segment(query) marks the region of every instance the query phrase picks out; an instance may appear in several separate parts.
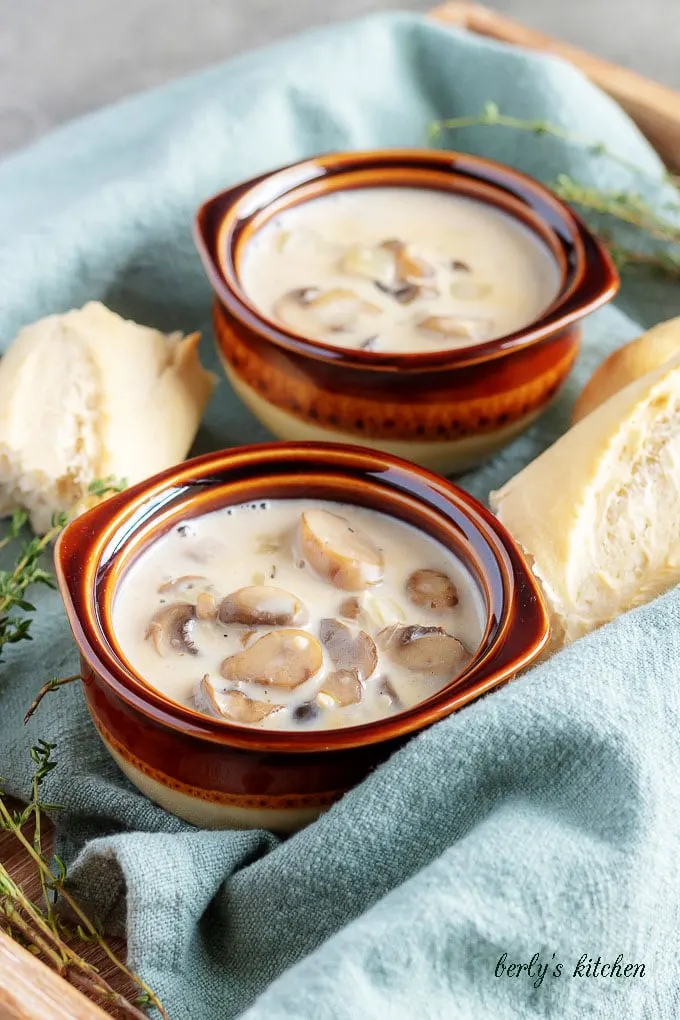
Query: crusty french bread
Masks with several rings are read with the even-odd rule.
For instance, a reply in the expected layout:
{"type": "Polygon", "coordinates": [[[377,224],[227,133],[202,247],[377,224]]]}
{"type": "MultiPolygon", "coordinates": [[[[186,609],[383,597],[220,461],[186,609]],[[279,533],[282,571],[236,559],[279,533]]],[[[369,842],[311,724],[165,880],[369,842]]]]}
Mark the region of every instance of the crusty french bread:
{"type": "Polygon", "coordinates": [[[619,390],[647,373],[661,366],[680,351],[680,316],[659,324],[647,331],[639,337],[613,352],[598,368],[593,374],[579,396],[572,412],[572,423],[576,423],[619,390]]]}
{"type": "Polygon", "coordinates": [[[680,581],[680,353],[669,361],[626,387],[600,405],[491,497],[492,508],[523,549],[542,587],[552,613],[552,649],[566,644],[635,606],[646,602],[680,581]]]}
{"type": "Polygon", "coordinates": [[[70,512],[86,500],[88,486],[93,479],[115,476],[132,484],[182,460],[187,455],[216,378],[201,366],[197,349],[199,335],[166,334],[128,321],[95,302],[68,313],[49,316],[23,329],[0,362],[0,515],[22,506],[29,512],[33,528],[40,533],[48,530],[53,512],[70,512]]]}

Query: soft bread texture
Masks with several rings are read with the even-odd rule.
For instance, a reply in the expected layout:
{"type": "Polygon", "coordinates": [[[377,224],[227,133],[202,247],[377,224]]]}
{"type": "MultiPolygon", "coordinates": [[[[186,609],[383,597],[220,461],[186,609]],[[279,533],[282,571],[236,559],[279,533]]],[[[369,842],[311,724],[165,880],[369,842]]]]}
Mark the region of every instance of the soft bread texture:
{"type": "Polygon", "coordinates": [[[621,389],[647,373],[663,365],[676,354],[680,353],[680,316],[659,324],[612,353],[595,371],[577,399],[572,414],[572,424],[576,423],[621,389]]]}
{"type": "Polygon", "coordinates": [[[490,498],[493,509],[524,551],[550,605],[552,620],[551,650],[567,644],[633,607],[647,602],[680,581],[680,354],[617,393],[589,414],[490,498]]]}
{"type": "Polygon", "coordinates": [[[200,335],[167,334],[127,321],[95,302],[64,314],[49,316],[23,329],[0,362],[0,515],[21,507],[29,512],[32,527],[40,534],[48,529],[54,512],[70,512],[85,505],[91,480],[113,476],[133,484],[182,460],[188,452],[217,379],[200,364],[197,347],[200,335]]]}

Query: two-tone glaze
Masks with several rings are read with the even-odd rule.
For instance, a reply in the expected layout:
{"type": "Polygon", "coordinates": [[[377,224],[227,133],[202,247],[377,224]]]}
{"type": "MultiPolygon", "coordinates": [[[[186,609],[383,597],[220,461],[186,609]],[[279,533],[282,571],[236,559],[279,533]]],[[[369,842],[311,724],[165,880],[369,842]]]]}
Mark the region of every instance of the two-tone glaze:
{"type": "Polygon", "coordinates": [[[435,722],[507,680],[535,658],[548,640],[547,613],[532,575],[514,543],[493,515],[473,498],[444,479],[387,455],[342,445],[272,444],[215,453],[184,463],[103,502],[66,526],[56,545],[57,576],[73,633],[80,649],[86,702],[100,736],[124,772],[143,792],[169,810],[198,825],[209,827],[264,827],[289,832],[307,823],[363,778],[415,732],[435,722]],[[126,663],[111,624],[113,598],[124,572],[143,549],[176,523],[221,507],[255,500],[304,497],[349,502],[383,511],[420,528],[452,550],[471,571],[486,604],[486,627],[482,644],[465,671],[426,701],[404,712],[363,725],[327,731],[266,730],[236,725],[172,701],[147,683],[126,663]]]}
{"type": "Polygon", "coordinates": [[[382,449],[445,473],[458,472],[488,456],[526,428],[549,405],[570,372],[580,345],[580,319],[615,296],[620,281],[607,251],[570,208],[539,183],[513,169],[473,155],[425,150],[389,150],[319,156],[265,175],[219,194],[205,203],[197,214],[195,239],[214,292],[213,319],[220,359],[236,392],[274,435],[288,440],[345,441],[382,449]],[[294,334],[263,315],[246,296],[239,279],[239,266],[250,237],[282,210],[338,190],[389,186],[438,189],[489,203],[521,221],[541,238],[561,273],[558,297],[535,322],[508,336],[461,348],[404,354],[340,348],[294,334]]]}

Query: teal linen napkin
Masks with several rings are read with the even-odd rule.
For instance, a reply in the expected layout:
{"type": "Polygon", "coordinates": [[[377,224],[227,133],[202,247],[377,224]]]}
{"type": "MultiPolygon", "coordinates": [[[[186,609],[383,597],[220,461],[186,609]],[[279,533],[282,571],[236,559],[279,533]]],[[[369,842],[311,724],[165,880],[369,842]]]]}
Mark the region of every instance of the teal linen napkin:
{"type": "MultiPolygon", "coordinates": [[[[128,784],[100,745],[75,685],[49,696],[27,728],[21,722],[27,706],[47,676],[73,673],[78,661],[57,593],[38,592],[33,644],[13,647],[0,668],[0,770],[11,793],[26,795],[31,769],[27,751],[39,736],[56,743],[59,765],[46,784],[46,797],[63,805],[59,834],[77,892],[112,929],[127,927],[131,963],[160,995],[173,1019],[301,1020],[591,1018],[676,1018],[680,1012],[680,966],[674,951],[680,926],[680,757],[679,726],[680,598],[677,591],[617,621],[499,691],[418,736],[313,826],[284,842],[265,832],[201,832],[157,809],[128,784]]],[[[519,116],[546,118],[606,145],[653,174],[659,161],[622,112],[570,67],[401,15],[376,17],[296,39],[115,106],[55,133],[0,167],[0,343],[5,347],[22,324],[98,297],[123,314],[167,329],[202,327],[205,358],[215,366],[209,322],[210,293],[191,241],[192,213],[202,198],[242,178],[324,149],[422,144],[432,119],[478,112],[488,99],[519,116]]],[[[580,363],[555,407],[526,435],[462,483],[482,499],[565,429],[572,399],[595,364],[640,328],[620,310],[606,309],[590,318],[580,363]]],[[[564,171],[599,187],[631,186],[631,174],[616,163],[552,138],[476,128],[449,140],[547,178],[564,171]]],[[[198,439],[199,450],[264,439],[266,434],[221,381],[198,439]]],[[[626,289],[621,304],[641,323],[678,313],[678,294],[657,284],[626,289]]]]}

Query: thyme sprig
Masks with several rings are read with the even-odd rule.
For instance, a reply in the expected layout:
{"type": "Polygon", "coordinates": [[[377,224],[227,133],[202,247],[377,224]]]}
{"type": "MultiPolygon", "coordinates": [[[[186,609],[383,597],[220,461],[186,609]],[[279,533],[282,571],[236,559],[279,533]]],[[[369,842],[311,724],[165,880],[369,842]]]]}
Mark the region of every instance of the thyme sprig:
{"type": "MultiPolygon", "coordinates": [[[[28,615],[36,609],[25,597],[27,589],[36,584],[54,588],[54,577],[40,565],[43,552],[57,536],[66,523],[66,514],[60,514],[53,517],[51,528],[44,536],[34,538],[22,544],[21,551],[13,569],[0,571],[0,659],[5,645],[31,639],[30,629],[32,620],[29,616],[17,614],[16,609],[28,615]]],[[[24,510],[15,510],[7,534],[0,542],[1,549],[14,540],[19,540],[29,517],[24,510]]]]}
{"type": "Polygon", "coordinates": [[[16,838],[35,865],[40,879],[42,894],[42,903],[32,902],[0,862],[0,927],[55,970],[75,987],[117,1011],[118,1015],[133,1020],[146,1020],[141,1007],[153,1006],[164,1020],[168,1020],[167,1014],[154,992],[117,957],[98,928],[87,916],[66,888],[67,868],[56,854],[51,860],[44,855],[42,844],[42,815],[45,810],[56,811],[57,805],[43,803],[40,798],[42,783],[58,763],[51,757],[55,745],[40,740],[30,751],[34,765],[31,798],[21,811],[12,811],[0,789],[0,829],[9,832],[16,838]],[[139,992],[134,1002],[115,990],[96,968],[82,957],[73,946],[76,938],[96,945],[139,992]],[[75,918],[75,928],[65,922],[61,906],[67,907],[71,917],[75,918]],[[24,830],[32,819],[34,826],[33,838],[29,839],[24,830]]]}
{"type": "Polygon", "coordinates": [[[41,688],[31,704],[24,717],[25,725],[33,715],[46,695],[53,691],[77,681],[81,679],[80,674],[75,674],[65,677],[53,678],[46,682],[41,688]]]}
{"type": "Polygon", "coordinates": [[[441,120],[429,126],[429,136],[432,141],[439,139],[445,132],[474,127],[498,127],[530,133],[538,137],[551,136],[575,146],[592,156],[608,159],[627,170],[633,177],[658,186],[670,186],[674,191],[674,196],[655,206],[637,190],[602,190],[584,185],[567,174],[559,174],[556,180],[545,182],[557,196],[586,214],[612,219],[640,233],[643,244],[642,249],[629,247],[613,240],[608,231],[595,228],[609,248],[619,268],[633,268],[651,270],[676,279],[680,278],[680,176],[666,170],[659,174],[649,171],[615,152],[603,142],[594,141],[544,120],[525,119],[502,113],[494,102],[486,103],[481,114],[441,120]],[[652,241],[652,250],[644,248],[652,241]]]}
{"type": "MultiPolygon", "coordinates": [[[[28,521],[28,513],[21,508],[13,512],[6,535],[0,541],[0,551],[15,541],[22,541],[19,555],[14,566],[8,570],[0,570],[0,662],[4,646],[24,640],[31,640],[31,615],[36,609],[26,597],[27,589],[35,585],[43,585],[51,588],[55,587],[53,575],[42,565],[43,554],[56,538],[68,521],[66,513],[58,513],[53,516],[50,528],[44,536],[23,539],[28,521]]],[[[88,495],[98,499],[111,493],[123,491],[127,483],[112,476],[107,478],[94,480],[88,487],[88,495]]]]}

